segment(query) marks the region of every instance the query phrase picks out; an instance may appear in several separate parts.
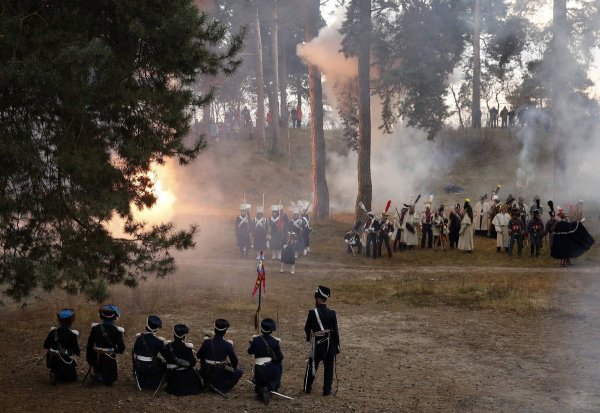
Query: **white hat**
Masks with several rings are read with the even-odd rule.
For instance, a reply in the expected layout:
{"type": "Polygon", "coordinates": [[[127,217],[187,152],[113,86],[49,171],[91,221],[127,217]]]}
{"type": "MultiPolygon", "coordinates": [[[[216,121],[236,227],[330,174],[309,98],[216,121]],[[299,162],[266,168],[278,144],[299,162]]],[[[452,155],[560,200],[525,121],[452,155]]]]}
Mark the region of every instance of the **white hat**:
{"type": "Polygon", "coordinates": [[[494,194],[492,198],[494,201],[499,200],[499,199],[498,195],[496,195],[494,194]]]}
{"type": "Polygon", "coordinates": [[[246,210],[251,210],[251,204],[245,204],[246,210]]]}
{"type": "Polygon", "coordinates": [[[272,204],[271,209],[273,212],[278,212],[280,209],[280,205],[273,205],[272,204]]]}
{"type": "Polygon", "coordinates": [[[294,208],[293,210],[293,214],[299,214],[300,212],[299,208],[294,208]]]}
{"type": "Polygon", "coordinates": [[[264,206],[257,206],[257,213],[264,213],[264,206]]]}
{"type": "Polygon", "coordinates": [[[243,211],[247,209],[246,206],[246,204],[240,204],[240,208],[239,206],[240,211],[243,211]]]}

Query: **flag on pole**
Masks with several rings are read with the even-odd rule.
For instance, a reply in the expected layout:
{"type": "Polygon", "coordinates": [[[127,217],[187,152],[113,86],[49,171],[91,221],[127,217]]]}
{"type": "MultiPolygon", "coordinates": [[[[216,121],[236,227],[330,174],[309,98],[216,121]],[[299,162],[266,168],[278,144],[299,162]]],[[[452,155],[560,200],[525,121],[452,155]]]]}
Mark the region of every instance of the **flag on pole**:
{"type": "Polygon", "coordinates": [[[259,256],[257,257],[258,261],[257,270],[257,277],[255,285],[252,294],[253,298],[259,289],[262,282],[262,290],[266,293],[266,281],[264,265],[264,258],[263,251],[261,251],[259,256]]]}

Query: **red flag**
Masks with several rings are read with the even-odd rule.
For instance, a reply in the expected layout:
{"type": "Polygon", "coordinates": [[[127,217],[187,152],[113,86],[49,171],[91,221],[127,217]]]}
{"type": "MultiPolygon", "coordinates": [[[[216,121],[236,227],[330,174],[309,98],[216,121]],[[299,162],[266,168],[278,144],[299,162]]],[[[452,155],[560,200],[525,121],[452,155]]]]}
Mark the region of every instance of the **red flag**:
{"type": "Polygon", "coordinates": [[[262,250],[258,258],[259,261],[257,267],[257,277],[255,285],[252,294],[253,298],[259,289],[261,285],[261,281],[262,283],[262,289],[265,293],[266,291],[266,275],[263,261],[264,259],[263,253],[262,250]]]}

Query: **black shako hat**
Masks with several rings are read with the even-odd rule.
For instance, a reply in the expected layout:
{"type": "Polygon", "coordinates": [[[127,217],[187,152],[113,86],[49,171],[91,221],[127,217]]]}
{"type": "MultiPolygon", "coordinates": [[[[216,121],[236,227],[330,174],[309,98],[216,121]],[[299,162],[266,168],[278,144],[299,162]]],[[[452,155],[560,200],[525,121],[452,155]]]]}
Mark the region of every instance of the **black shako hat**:
{"type": "Polygon", "coordinates": [[[189,333],[189,329],[187,325],[183,324],[176,324],[173,328],[174,339],[175,338],[182,339],[189,333]]]}
{"type": "Polygon", "coordinates": [[[215,333],[225,334],[225,333],[230,326],[230,324],[227,320],[223,319],[217,319],[214,324],[214,327],[215,333]]]}
{"type": "Polygon", "coordinates": [[[330,296],[330,289],[326,287],[322,286],[318,286],[316,290],[315,291],[315,298],[319,297],[325,299],[325,300],[329,298],[330,296]]]}
{"type": "Polygon", "coordinates": [[[276,324],[274,320],[270,318],[266,318],[261,321],[261,332],[264,334],[269,334],[276,330],[276,324]]]}
{"type": "Polygon", "coordinates": [[[160,328],[162,328],[162,320],[156,315],[149,315],[147,319],[147,324],[146,329],[151,332],[154,332],[160,328]]]}

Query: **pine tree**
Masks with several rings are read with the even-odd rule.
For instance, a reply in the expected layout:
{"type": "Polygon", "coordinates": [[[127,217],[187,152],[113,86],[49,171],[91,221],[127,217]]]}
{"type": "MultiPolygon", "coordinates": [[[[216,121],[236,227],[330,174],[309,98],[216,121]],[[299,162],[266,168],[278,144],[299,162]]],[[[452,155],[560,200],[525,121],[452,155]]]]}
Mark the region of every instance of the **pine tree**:
{"type": "Polygon", "coordinates": [[[206,145],[200,137],[190,146],[184,144],[193,110],[207,103],[207,97],[198,95],[191,86],[200,74],[232,73],[238,63],[235,56],[241,45],[242,36],[229,34],[223,25],[200,13],[192,0],[84,1],[57,2],[5,0],[0,18],[0,207],[2,258],[0,265],[0,283],[4,293],[16,300],[23,300],[40,287],[48,290],[59,288],[72,293],[81,292],[96,300],[105,299],[109,284],[123,283],[132,287],[147,276],[163,276],[174,271],[175,263],[169,249],[185,249],[192,247],[196,227],[177,231],[171,223],[149,226],[133,218],[132,207],[151,207],[156,201],[148,173],[152,164],[174,157],[182,164],[190,163],[206,145]],[[106,227],[115,214],[125,219],[124,237],[116,238],[106,227]]]}

